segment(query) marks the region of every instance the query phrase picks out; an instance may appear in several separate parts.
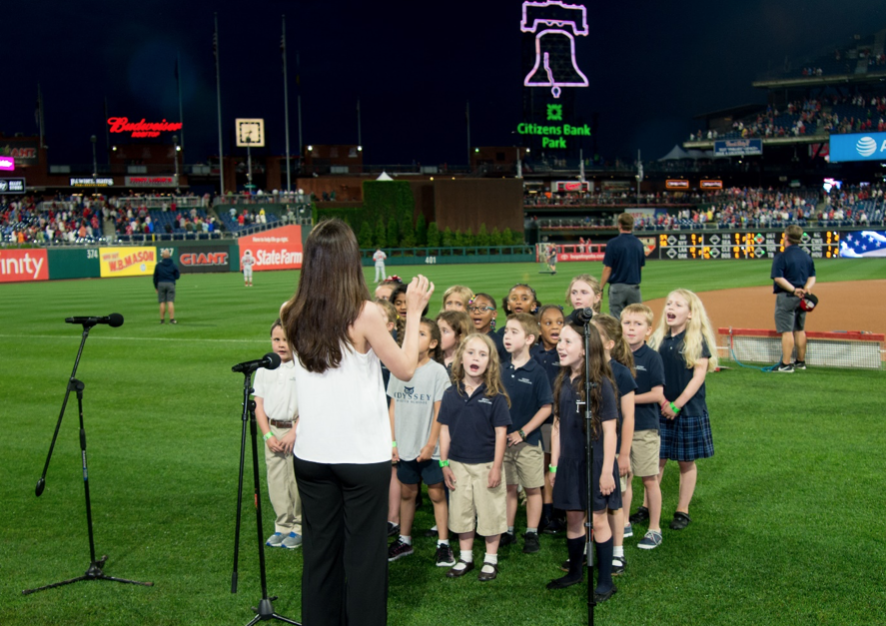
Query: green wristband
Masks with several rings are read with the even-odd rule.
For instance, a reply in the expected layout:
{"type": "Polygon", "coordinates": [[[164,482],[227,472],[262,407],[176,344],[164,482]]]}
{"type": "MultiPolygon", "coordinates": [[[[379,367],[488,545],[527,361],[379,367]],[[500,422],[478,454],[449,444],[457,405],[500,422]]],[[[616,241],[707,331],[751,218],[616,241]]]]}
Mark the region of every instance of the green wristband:
{"type": "Polygon", "coordinates": [[[441,468],[445,467],[449,467],[450,463],[449,460],[441,460],[439,461],[439,465],[441,468]]]}
{"type": "Polygon", "coordinates": [[[397,447],[397,443],[396,441],[392,441],[392,447],[397,447]]]}
{"type": "Polygon", "coordinates": [[[551,465],[549,465],[549,471],[555,473],[556,473],[557,470],[557,466],[551,465]]]}
{"type": "Polygon", "coordinates": [[[263,436],[263,440],[266,441],[275,435],[270,431],[264,435],[263,436]]]}
{"type": "Polygon", "coordinates": [[[681,409],[679,407],[678,408],[674,402],[671,402],[670,405],[671,410],[673,411],[675,415],[679,413],[681,409]]]}
{"type": "Polygon", "coordinates": [[[526,436],[523,430],[521,429],[517,431],[519,432],[518,433],[524,441],[526,440],[526,436]]]}

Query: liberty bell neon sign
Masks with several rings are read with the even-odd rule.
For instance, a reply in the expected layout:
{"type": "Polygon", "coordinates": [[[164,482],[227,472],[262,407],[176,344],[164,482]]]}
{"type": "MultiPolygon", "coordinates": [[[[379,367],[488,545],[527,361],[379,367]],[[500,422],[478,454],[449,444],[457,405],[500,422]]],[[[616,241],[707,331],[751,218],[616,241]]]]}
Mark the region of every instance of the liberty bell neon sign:
{"type": "Polygon", "coordinates": [[[535,45],[536,55],[534,66],[524,79],[524,87],[550,87],[553,98],[559,98],[563,87],[586,87],[590,84],[585,74],[578,68],[575,55],[575,37],[589,35],[586,7],[579,5],[566,4],[561,0],[527,1],[522,4],[521,32],[536,33],[535,45]],[[564,48],[568,48],[571,60],[571,65],[554,62],[557,55],[561,55],[564,48]]]}

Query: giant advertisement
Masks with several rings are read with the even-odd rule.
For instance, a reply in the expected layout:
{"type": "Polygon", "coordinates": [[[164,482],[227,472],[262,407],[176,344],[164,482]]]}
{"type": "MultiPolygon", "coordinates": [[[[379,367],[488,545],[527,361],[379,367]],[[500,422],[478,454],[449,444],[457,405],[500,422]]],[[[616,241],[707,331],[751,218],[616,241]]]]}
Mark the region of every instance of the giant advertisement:
{"type": "Polygon", "coordinates": [[[301,226],[291,225],[265,231],[238,239],[240,258],[249,249],[256,261],[253,267],[255,271],[261,271],[291,269],[300,269],[302,264],[302,249],[301,226]]]}
{"type": "Polygon", "coordinates": [[[830,136],[830,162],[857,161],[879,161],[886,160],[886,131],[876,133],[858,133],[838,135],[834,134],[830,136]]]}
{"type": "Polygon", "coordinates": [[[214,246],[207,246],[179,247],[173,258],[182,273],[197,273],[230,272],[230,245],[216,245],[214,246]]]}
{"type": "Polygon", "coordinates": [[[39,158],[37,141],[21,141],[13,139],[0,140],[0,156],[11,157],[15,159],[17,166],[22,167],[34,166],[38,164],[39,158]]]}
{"type": "Polygon", "coordinates": [[[49,267],[46,249],[0,249],[0,283],[45,281],[49,279],[49,267]]]}
{"type": "Polygon", "coordinates": [[[106,248],[99,248],[100,272],[102,277],[145,276],[153,276],[154,269],[157,261],[157,249],[153,247],[126,247],[106,248]]]}

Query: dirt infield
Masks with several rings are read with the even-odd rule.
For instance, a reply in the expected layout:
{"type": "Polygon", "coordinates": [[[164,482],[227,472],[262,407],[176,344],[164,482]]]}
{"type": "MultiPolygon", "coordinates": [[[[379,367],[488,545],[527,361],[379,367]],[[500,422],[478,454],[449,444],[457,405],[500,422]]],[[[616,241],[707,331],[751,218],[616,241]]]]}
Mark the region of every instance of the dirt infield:
{"type": "MultiPolygon", "coordinates": [[[[817,283],[813,292],[821,299],[815,311],[808,314],[806,320],[806,330],[827,332],[832,331],[866,331],[874,333],[886,333],[886,280],[817,283]]],[[[765,286],[699,293],[716,331],[720,327],[764,329],[775,329],[774,316],[774,296],[771,286],[765,286]]],[[[656,324],[664,306],[664,298],[645,302],[655,312],[656,324]]]]}

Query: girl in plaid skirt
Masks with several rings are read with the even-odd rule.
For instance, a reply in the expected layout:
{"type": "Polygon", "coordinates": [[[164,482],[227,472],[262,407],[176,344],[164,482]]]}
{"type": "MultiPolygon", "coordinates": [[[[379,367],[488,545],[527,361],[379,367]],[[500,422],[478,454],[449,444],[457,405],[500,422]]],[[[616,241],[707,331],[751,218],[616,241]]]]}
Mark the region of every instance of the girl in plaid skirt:
{"type": "Polygon", "coordinates": [[[677,461],[680,469],[680,482],[678,503],[670,529],[681,530],[690,524],[689,507],[697,480],[696,459],[712,457],[714,450],[705,396],[705,374],[717,369],[717,356],[710,351],[716,344],[711,324],[701,301],[695,293],[684,289],[677,289],[668,295],[659,325],[648,345],[658,350],[662,358],[665,375],[665,399],[661,405],[661,425],[660,482],[668,459],[677,461]]]}

